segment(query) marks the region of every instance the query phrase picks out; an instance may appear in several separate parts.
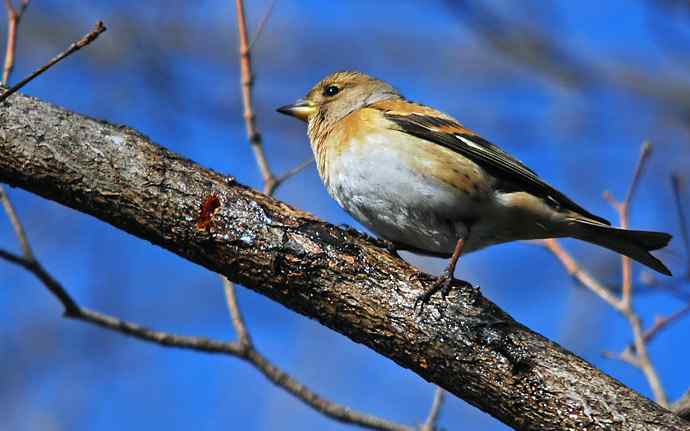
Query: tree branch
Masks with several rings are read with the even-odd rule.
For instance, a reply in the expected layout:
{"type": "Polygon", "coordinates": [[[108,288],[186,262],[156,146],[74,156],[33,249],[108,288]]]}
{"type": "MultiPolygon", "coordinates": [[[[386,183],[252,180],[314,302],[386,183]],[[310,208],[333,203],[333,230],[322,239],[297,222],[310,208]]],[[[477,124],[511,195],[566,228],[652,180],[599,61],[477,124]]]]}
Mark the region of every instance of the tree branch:
{"type": "Polygon", "coordinates": [[[98,36],[106,30],[106,28],[102,21],[98,21],[96,24],[94,29],[83,36],[78,40],[70,45],[67,49],[55,56],[44,65],[37,69],[29,75],[0,95],[0,103],[19,90],[31,81],[43,73],[56,64],[75,52],[87,46],[99,37],[98,36]]]}
{"type": "MultiPolygon", "coordinates": [[[[540,242],[558,258],[566,270],[570,274],[581,284],[595,293],[620,314],[627,319],[633,335],[633,348],[627,348],[620,353],[608,353],[604,356],[622,360],[640,369],[646,378],[658,403],[665,407],[669,406],[667,396],[656,370],[648,354],[646,343],[653,335],[647,335],[643,332],[641,320],[633,306],[633,289],[631,260],[626,256],[621,255],[622,274],[622,294],[620,298],[615,295],[599,281],[586,272],[560,245],[554,238],[540,242]]],[[[641,153],[624,201],[617,201],[609,192],[604,192],[604,197],[618,213],[621,228],[629,228],[629,216],[631,204],[645,165],[651,154],[651,143],[645,142],[642,146],[641,153]]],[[[662,327],[667,326],[669,322],[665,322],[662,327]]]]}
{"type": "Polygon", "coordinates": [[[671,174],[671,181],[674,197],[675,205],[679,222],[686,260],[685,271],[685,277],[690,278],[690,238],[688,233],[687,220],[681,195],[681,180],[678,174],[671,174]]]}
{"type": "Polygon", "coordinates": [[[17,33],[19,23],[30,3],[30,0],[21,0],[19,9],[15,8],[11,0],[5,0],[5,5],[8,19],[7,24],[8,28],[5,55],[5,59],[2,76],[2,84],[6,86],[9,81],[9,78],[14,67],[15,60],[17,33]]]}
{"type": "Polygon", "coordinates": [[[209,170],[154,144],[135,130],[91,119],[17,93],[0,111],[0,180],[87,213],[238,282],[365,345],[517,429],[532,430],[571,429],[609,429],[642,430],[661,425],[668,430],[689,430],[690,424],[599,371],[584,360],[522,326],[472,288],[458,286],[446,301],[435,297],[418,318],[413,309],[414,299],[432,280],[361,234],[345,231],[237,183],[234,179],[209,170]],[[214,193],[220,200],[220,207],[213,214],[208,230],[196,228],[196,219],[203,202],[214,193]]]}
{"type": "Polygon", "coordinates": [[[250,144],[253,150],[264,184],[264,192],[270,194],[275,188],[276,179],[269,166],[263,146],[261,135],[256,124],[256,118],[253,107],[252,95],[253,77],[251,67],[251,54],[244,8],[244,4],[242,0],[236,0],[236,6],[237,20],[240,48],[240,62],[242,85],[242,95],[245,126],[250,144]]]}
{"type": "Polygon", "coordinates": [[[414,429],[355,411],[324,399],[296,380],[272,364],[254,348],[239,313],[232,285],[226,281],[223,286],[231,291],[227,294],[229,306],[233,312],[233,323],[238,330],[239,341],[232,342],[218,341],[204,337],[182,336],[154,330],[102,313],[78,306],[61,284],[38,263],[0,249],[0,257],[24,268],[36,276],[60,301],[65,309],[65,317],[93,324],[109,330],[167,347],[181,348],[209,353],[218,353],[233,356],[244,360],[253,366],[273,383],[289,392],[316,410],[340,422],[355,424],[376,430],[387,431],[414,431],[414,429]]]}
{"type": "Polygon", "coordinates": [[[443,404],[445,396],[445,393],[443,389],[437,386],[435,393],[432,404],[429,414],[425,423],[421,426],[420,431],[437,431],[437,424],[443,404]]]}

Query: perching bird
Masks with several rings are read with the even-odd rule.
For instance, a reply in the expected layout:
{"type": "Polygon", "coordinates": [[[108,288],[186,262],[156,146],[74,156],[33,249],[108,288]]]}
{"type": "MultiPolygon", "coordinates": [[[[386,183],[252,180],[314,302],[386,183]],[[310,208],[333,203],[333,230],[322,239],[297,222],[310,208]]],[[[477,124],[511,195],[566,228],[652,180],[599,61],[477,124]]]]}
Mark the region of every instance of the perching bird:
{"type": "Polygon", "coordinates": [[[449,264],[437,281],[417,299],[426,302],[437,291],[443,289],[445,295],[454,277],[455,266],[460,255],[495,244],[518,240],[570,237],[596,244],[627,256],[663,274],[671,275],[669,269],[648,251],[665,247],[672,237],[668,233],[614,229],[608,221],[589,212],[537,176],[535,172],[518,160],[472,131],[450,116],[427,106],[406,100],[390,84],[355,71],[332,73],[316,84],[303,99],[278,109],[282,113],[308,122],[308,134],[320,176],[332,197],[357,220],[399,249],[450,258],[449,264]]]}

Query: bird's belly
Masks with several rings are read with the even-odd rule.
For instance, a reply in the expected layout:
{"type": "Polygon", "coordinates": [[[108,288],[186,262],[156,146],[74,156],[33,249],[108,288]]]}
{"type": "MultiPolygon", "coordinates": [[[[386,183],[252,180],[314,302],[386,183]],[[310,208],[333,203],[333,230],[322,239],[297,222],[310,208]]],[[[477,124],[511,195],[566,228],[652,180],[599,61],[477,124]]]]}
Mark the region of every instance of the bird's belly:
{"type": "Polygon", "coordinates": [[[467,221],[472,220],[478,209],[478,198],[442,181],[420,168],[419,162],[383,146],[371,148],[364,153],[355,149],[342,152],[335,162],[330,163],[328,187],[330,193],[344,209],[360,222],[380,236],[396,243],[433,253],[447,254],[451,253],[457,239],[467,233],[467,221]]]}

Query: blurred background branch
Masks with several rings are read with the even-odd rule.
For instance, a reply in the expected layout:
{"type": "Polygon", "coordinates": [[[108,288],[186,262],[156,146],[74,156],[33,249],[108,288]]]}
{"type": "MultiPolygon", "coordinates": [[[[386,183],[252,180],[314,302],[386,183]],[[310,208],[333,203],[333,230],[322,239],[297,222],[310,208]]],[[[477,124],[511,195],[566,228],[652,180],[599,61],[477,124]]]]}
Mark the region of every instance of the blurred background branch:
{"type": "MultiPolygon", "coordinates": [[[[633,344],[617,354],[606,353],[606,356],[624,361],[640,369],[644,374],[654,394],[656,401],[663,406],[668,407],[669,401],[660,379],[647,351],[647,345],[660,331],[664,329],[671,323],[687,315],[690,310],[690,302],[681,309],[666,317],[658,317],[653,325],[645,331],[642,330],[642,323],[638,313],[633,306],[633,292],[632,263],[629,258],[621,256],[622,294],[618,297],[599,281],[594,278],[577,263],[559,244],[556,239],[540,241],[548,250],[556,256],[566,269],[568,273],[584,286],[602,298],[608,304],[627,319],[633,335],[633,344]]],[[[618,201],[609,193],[605,191],[604,196],[617,211],[621,228],[629,228],[630,208],[644,168],[650,157],[652,148],[650,143],[646,142],[642,145],[641,153],[624,201],[618,201]]],[[[687,223],[682,217],[683,213],[680,208],[681,224],[687,223]]],[[[681,281],[676,279],[676,284],[681,281]]]]}

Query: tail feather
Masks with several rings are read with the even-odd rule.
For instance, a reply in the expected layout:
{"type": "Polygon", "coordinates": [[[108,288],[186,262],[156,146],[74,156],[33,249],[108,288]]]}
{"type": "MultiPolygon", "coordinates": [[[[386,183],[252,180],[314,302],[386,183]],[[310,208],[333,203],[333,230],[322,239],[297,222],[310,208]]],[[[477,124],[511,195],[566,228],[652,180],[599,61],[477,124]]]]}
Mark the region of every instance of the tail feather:
{"type": "Polygon", "coordinates": [[[575,238],[599,245],[629,257],[660,273],[670,276],[672,274],[665,264],[648,252],[665,247],[671,239],[671,235],[663,232],[641,231],[620,229],[600,224],[578,219],[574,225],[570,235],[575,238]]]}

